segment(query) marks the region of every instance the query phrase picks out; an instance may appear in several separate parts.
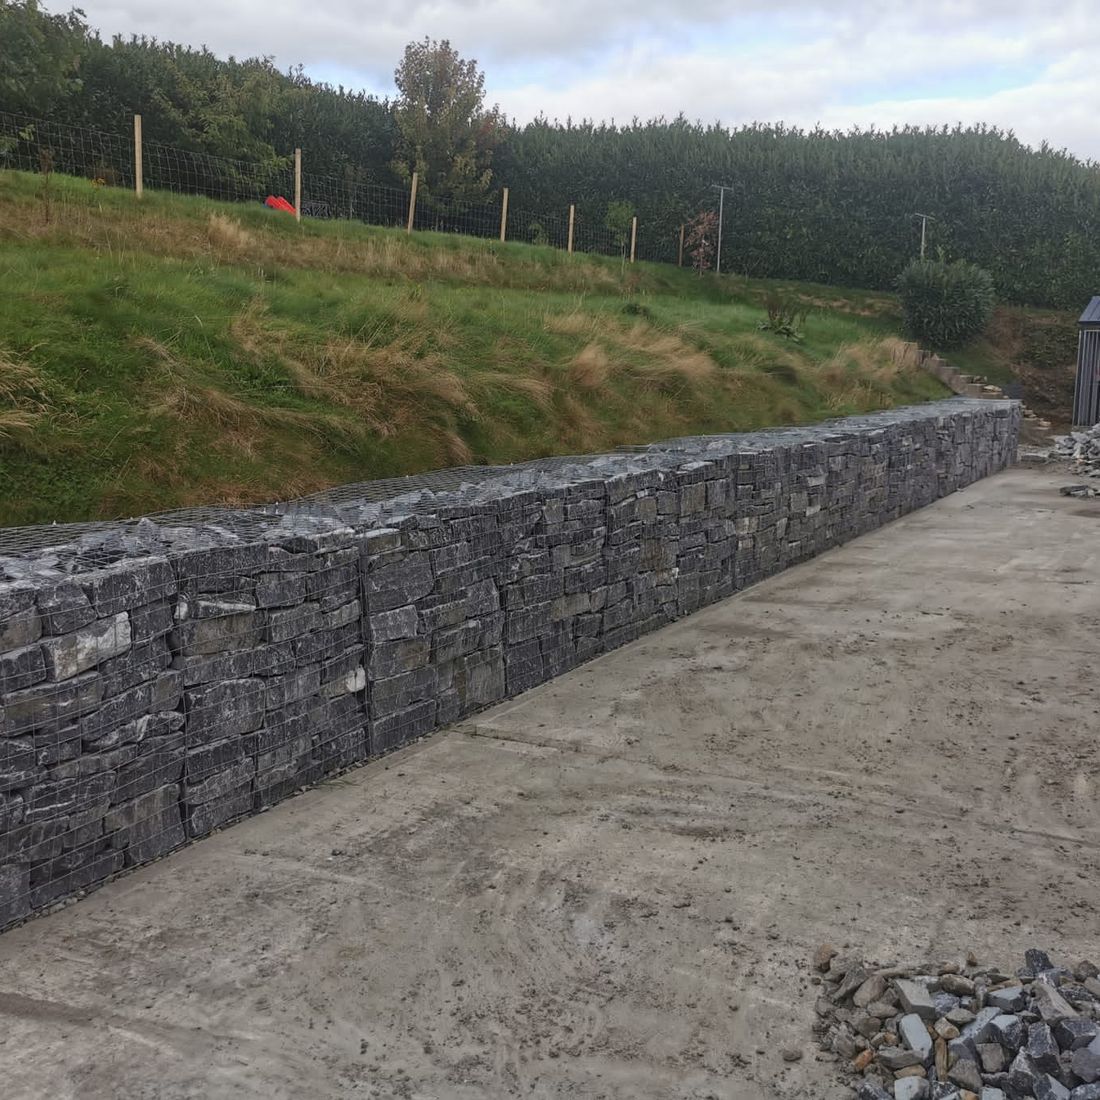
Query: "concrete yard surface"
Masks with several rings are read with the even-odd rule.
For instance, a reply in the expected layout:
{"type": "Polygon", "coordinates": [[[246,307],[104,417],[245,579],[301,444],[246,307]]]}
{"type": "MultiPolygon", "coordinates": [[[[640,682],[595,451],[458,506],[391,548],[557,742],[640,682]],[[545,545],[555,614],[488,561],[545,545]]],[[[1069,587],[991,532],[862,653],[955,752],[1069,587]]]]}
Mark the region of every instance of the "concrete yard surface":
{"type": "Polygon", "coordinates": [[[834,1100],[850,1094],[811,1042],[814,995],[808,958],[823,940],[879,961],[957,958],[972,949],[982,961],[1014,968],[1029,945],[1071,962],[1100,951],[1100,683],[1100,501],[1060,498],[1057,474],[1017,468],[980,483],[392,756],[371,764],[124,878],[70,907],[0,936],[0,1090],[5,1098],[357,1097],[384,1098],[580,1097],[834,1100]]]}

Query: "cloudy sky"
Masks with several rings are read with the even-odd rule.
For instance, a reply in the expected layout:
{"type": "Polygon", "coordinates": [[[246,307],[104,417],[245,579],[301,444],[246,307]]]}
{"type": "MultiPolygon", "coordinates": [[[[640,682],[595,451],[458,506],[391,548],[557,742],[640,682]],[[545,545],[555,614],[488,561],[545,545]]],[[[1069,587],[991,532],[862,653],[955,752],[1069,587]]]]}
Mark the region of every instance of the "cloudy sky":
{"type": "Polygon", "coordinates": [[[105,35],[139,33],[209,47],[220,54],[271,55],[282,68],[301,61],[313,77],[384,94],[393,92],[392,71],[406,41],[426,35],[449,38],[463,55],[477,57],[486,73],[489,98],[520,121],[538,115],[625,119],[680,114],[733,126],[755,120],[833,127],[986,121],[1011,129],[1030,144],[1049,143],[1100,160],[1100,71],[1095,50],[1099,16],[1095,2],[1064,0],[1057,5],[1026,0],[663,0],[311,0],[81,0],[90,22],[105,35]]]}

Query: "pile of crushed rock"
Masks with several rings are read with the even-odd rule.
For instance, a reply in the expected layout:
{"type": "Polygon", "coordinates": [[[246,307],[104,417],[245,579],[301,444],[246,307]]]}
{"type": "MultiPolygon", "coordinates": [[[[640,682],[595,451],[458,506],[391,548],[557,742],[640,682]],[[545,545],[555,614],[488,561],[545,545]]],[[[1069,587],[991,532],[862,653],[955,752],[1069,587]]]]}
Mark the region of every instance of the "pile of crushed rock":
{"type": "Polygon", "coordinates": [[[1100,423],[1090,428],[1055,437],[1053,451],[1058,457],[1071,459],[1080,471],[1088,476],[1100,477],[1100,423]]]}
{"type": "Polygon", "coordinates": [[[972,954],[963,966],[951,963],[927,967],[879,967],[837,952],[826,944],[814,956],[815,981],[821,991],[816,1003],[815,1035],[821,1048],[862,1079],[853,1085],[856,1100],[1100,1100],[1100,969],[1091,962],[1081,962],[1071,968],[1054,964],[1046,952],[1032,949],[1026,952],[1025,965],[1010,974],[991,966],[980,966],[972,954]]]}
{"type": "MultiPolygon", "coordinates": [[[[1100,423],[1091,428],[1056,437],[1050,453],[1051,458],[1071,461],[1077,474],[1084,477],[1100,479],[1100,423]]],[[[1061,491],[1063,495],[1079,497],[1090,496],[1100,496],[1100,488],[1086,484],[1064,486],[1061,491]]]]}

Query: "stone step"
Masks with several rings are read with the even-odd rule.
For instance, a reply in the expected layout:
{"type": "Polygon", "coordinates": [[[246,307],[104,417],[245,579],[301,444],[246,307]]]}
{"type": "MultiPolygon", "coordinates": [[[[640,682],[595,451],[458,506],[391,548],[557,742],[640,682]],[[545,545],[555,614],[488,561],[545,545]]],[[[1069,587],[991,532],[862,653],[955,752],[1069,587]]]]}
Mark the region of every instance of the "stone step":
{"type": "Polygon", "coordinates": [[[1026,420],[1021,423],[1020,436],[1020,442],[1029,446],[1046,447],[1052,445],[1055,434],[1050,426],[1040,426],[1042,422],[1031,420],[1026,420]]]}

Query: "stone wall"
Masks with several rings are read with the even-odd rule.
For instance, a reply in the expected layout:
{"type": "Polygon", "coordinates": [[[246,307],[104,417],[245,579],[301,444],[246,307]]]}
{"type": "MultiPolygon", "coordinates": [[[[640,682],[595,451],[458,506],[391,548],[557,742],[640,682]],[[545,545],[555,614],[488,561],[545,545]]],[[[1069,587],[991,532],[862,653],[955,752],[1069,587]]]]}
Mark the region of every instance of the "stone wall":
{"type": "Polygon", "coordinates": [[[1014,459],[1020,416],[1016,403],[956,399],[807,428],[675,440],[623,453],[449,473],[443,490],[427,488],[445,476],[352,487],[285,506],[64,530],[0,531],[0,928],[282,799],[296,790],[546,680],[578,664],[1005,467],[1014,459]]]}

